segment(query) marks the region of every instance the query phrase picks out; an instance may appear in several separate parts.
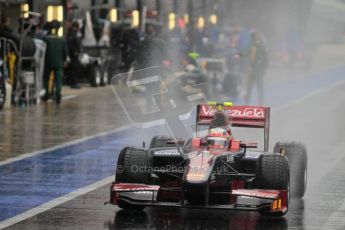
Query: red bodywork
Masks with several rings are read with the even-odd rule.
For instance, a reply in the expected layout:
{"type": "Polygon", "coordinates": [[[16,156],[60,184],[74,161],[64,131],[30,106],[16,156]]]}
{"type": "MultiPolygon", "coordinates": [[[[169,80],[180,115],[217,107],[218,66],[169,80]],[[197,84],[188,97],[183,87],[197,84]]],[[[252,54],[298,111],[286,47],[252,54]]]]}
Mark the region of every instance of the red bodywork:
{"type": "MultiPolygon", "coordinates": [[[[287,198],[288,194],[287,190],[272,190],[250,189],[246,189],[236,188],[237,186],[242,187],[243,183],[238,180],[238,184],[234,183],[232,189],[231,196],[230,194],[231,204],[229,205],[220,205],[201,207],[189,207],[192,208],[202,208],[225,209],[252,210],[258,210],[262,207],[251,205],[253,207],[245,206],[239,202],[239,198],[252,198],[264,201],[269,205],[270,211],[272,213],[286,213],[288,209],[287,198]],[[277,205],[274,208],[274,203],[277,205]]],[[[150,192],[149,196],[153,199],[141,200],[138,202],[133,202],[133,204],[143,205],[148,206],[156,206],[183,207],[188,208],[175,201],[182,199],[181,198],[181,192],[169,193],[164,192],[164,189],[161,190],[162,186],[151,185],[137,184],[117,183],[113,182],[111,186],[111,192],[110,203],[116,205],[118,204],[118,200],[123,194],[130,193],[141,193],[150,192]],[[158,197],[155,201],[154,197],[158,197]]]]}
{"type": "MultiPolygon", "coordinates": [[[[220,150],[210,150],[205,154],[197,150],[203,149],[203,144],[204,138],[197,137],[192,139],[192,151],[189,155],[189,162],[187,170],[182,179],[173,181],[162,181],[159,186],[154,185],[116,183],[111,184],[111,196],[110,203],[117,204],[118,200],[122,198],[135,205],[154,206],[164,206],[189,207],[180,202],[184,199],[181,189],[182,181],[193,184],[203,183],[208,182],[213,160],[219,155],[225,152],[235,152],[239,151],[241,147],[255,147],[257,143],[243,143],[232,138],[228,148],[220,150]]],[[[235,179],[231,181],[229,197],[230,204],[218,205],[207,205],[199,208],[233,209],[252,210],[259,210],[262,208],[269,208],[271,213],[276,212],[286,214],[288,205],[288,190],[282,190],[245,189],[245,181],[242,179],[235,179]],[[247,204],[254,201],[254,205],[247,204]]],[[[228,115],[231,126],[240,127],[264,128],[265,150],[266,152],[268,149],[270,108],[258,106],[223,106],[223,112],[228,115]]],[[[214,114],[217,110],[215,106],[205,104],[197,106],[197,125],[209,125],[212,119],[214,114]]]]}

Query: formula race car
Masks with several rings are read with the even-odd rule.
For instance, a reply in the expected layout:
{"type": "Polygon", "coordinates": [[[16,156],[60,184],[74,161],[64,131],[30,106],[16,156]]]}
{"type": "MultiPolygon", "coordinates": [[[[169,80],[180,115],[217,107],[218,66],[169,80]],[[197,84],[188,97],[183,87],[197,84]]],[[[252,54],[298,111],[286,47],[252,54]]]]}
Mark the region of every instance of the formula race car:
{"type": "Polygon", "coordinates": [[[307,171],[307,153],[304,145],[297,142],[278,142],[275,146],[273,152],[268,152],[269,142],[269,132],[270,108],[257,106],[232,106],[232,103],[215,103],[197,105],[197,128],[207,127],[207,135],[200,137],[195,137],[185,141],[167,136],[157,136],[153,138],[148,149],[131,147],[125,147],[119,154],[115,179],[110,188],[110,203],[124,209],[142,209],[149,206],[162,206],[188,208],[228,209],[258,211],[264,215],[282,216],[287,213],[290,197],[303,198],[306,189],[307,171]],[[257,143],[250,143],[235,139],[232,132],[231,127],[248,127],[264,129],[264,151],[252,150],[257,147],[257,143]]]}

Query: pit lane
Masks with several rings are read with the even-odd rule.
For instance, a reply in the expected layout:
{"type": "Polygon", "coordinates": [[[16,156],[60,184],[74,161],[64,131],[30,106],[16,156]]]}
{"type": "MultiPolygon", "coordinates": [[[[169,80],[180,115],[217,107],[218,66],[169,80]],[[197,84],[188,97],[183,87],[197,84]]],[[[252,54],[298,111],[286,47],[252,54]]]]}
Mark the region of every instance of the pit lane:
{"type": "Polygon", "coordinates": [[[309,153],[309,168],[308,189],[304,200],[292,200],[289,212],[284,218],[278,219],[264,218],[254,212],[215,211],[199,210],[189,210],[154,208],[147,208],[144,212],[136,213],[121,211],[113,206],[103,206],[103,202],[108,199],[109,189],[107,185],[92,191],[9,227],[9,229],[131,229],[261,229],[345,229],[345,213],[344,208],[345,188],[341,185],[345,184],[343,167],[345,159],[342,151],[345,147],[343,118],[345,101],[344,83],[339,83],[335,86],[318,90],[318,92],[277,109],[273,110],[271,124],[271,146],[277,140],[298,140],[306,143],[309,153]]]}

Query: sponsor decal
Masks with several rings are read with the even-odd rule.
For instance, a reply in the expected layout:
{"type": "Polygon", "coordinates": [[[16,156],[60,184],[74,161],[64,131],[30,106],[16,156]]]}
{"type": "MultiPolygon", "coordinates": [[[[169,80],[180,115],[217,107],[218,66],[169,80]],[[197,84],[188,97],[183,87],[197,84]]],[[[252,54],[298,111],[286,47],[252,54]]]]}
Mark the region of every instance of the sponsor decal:
{"type": "Polygon", "coordinates": [[[265,199],[253,197],[243,196],[237,196],[237,199],[236,204],[241,205],[246,205],[255,206],[264,204],[270,202],[265,199]]]}
{"type": "Polygon", "coordinates": [[[127,197],[132,199],[137,200],[147,201],[156,200],[157,194],[152,191],[132,191],[130,192],[121,192],[120,195],[122,197],[127,197]]]}
{"type": "Polygon", "coordinates": [[[146,195],[152,195],[153,193],[153,191],[135,191],[134,194],[136,194],[141,195],[139,194],[146,195]]]}
{"type": "Polygon", "coordinates": [[[157,191],[159,190],[159,186],[154,186],[156,185],[151,186],[147,185],[127,184],[114,184],[113,190],[116,191],[157,191]]]}
{"type": "Polygon", "coordinates": [[[234,156],[232,153],[230,156],[229,154],[226,158],[226,162],[231,163],[235,162],[234,161],[234,156]]]}
{"type": "Polygon", "coordinates": [[[247,196],[255,197],[266,198],[272,199],[276,198],[278,194],[276,193],[261,192],[256,190],[234,190],[233,193],[234,195],[247,196]]]}
{"type": "Polygon", "coordinates": [[[261,152],[249,151],[248,150],[244,156],[244,158],[249,159],[258,159],[263,153],[261,152]]]}
{"type": "Polygon", "coordinates": [[[120,188],[118,187],[113,188],[116,190],[127,191],[144,191],[146,190],[148,191],[157,190],[153,188],[143,188],[145,187],[139,188],[126,188],[120,187],[120,188]]]}
{"type": "Polygon", "coordinates": [[[244,143],[246,147],[256,147],[259,145],[256,143],[244,143]]]}
{"type": "Polygon", "coordinates": [[[178,151],[174,150],[164,150],[160,151],[156,151],[154,152],[154,156],[179,156],[181,155],[178,151]]]}
{"type": "Polygon", "coordinates": [[[248,159],[255,159],[259,158],[260,155],[247,155],[247,153],[244,157],[248,159]]]}
{"type": "MultiPolygon", "coordinates": [[[[239,118],[258,119],[264,119],[265,117],[265,111],[263,108],[257,107],[234,107],[228,108],[224,107],[222,111],[230,116],[230,117],[235,118],[239,118]]],[[[206,105],[202,105],[201,108],[200,116],[203,117],[209,117],[213,116],[216,111],[214,107],[206,105]]]]}

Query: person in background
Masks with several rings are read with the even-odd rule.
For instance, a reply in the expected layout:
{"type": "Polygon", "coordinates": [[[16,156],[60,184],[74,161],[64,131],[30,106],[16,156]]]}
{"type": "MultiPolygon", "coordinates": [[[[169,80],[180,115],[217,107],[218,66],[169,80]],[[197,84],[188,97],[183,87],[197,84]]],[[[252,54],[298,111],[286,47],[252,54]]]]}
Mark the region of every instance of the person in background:
{"type": "MultiPolygon", "coordinates": [[[[9,17],[5,15],[2,15],[0,25],[0,37],[3,37],[12,41],[19,47],[20,37],[19,35],[10,28],[11,21],[9,17]]],[[[14,86],[16,85],[15,70],[15,65],[17,58],[14,52],[12,47],[10,47],[10,51],[8,53],[4,53],[5,51],[5,47],[0,45],[0,49],[3,61],[6,62],[6,58],[7,60],[7,64],[5,65],[9,67],[9,74],[8,72],[9,77],[9,81],[14,86]]]]}
{"type": "Polygon", "coordinates": [[[46,92],[46,94],[43,100],[47,101],[49,97],[49,85],[50,73],[52,72],[54,73],[55,85],[56,88],[55,93],[55,99],[57,104],[60,104],[61,100],[62,78],[64,65],[67,58],[68,54],[67,46],[63,38],[58,36],[58,31],[61,26],[59,21],[55,20],[51,22],[50,27],[49,35],[43,40],[47,43],[46,51],[45,64],[44,85],[46,92]]]}
{"type": "Polygon", "coordinates": [[[246,93],[245,91],[246,87],[246,83],[248,80],[250,73],[250,64],[251,60],[250,53],[253,43],[251,33],[253,32],[247,27],[243,27],[241,28],[237,28],[236,30],[238,31],[236,47],[239,67],[239,74],[241,75],[239,83],[242,87],[241,88],[242,95],[243,97],[246,93]]]}
{"type": "Polygon", "coordinates": [[[140,42],[139,41],[138,47],[136,53],[135,63],[137,67],[142,68],[147,68],[149,67],[162,65],[164,61],[168,59],[168,55],[166,49],[166,44],[160,37],[160,35],[157,30],[153,25],[148,24],[146,27],[146,31],[144,39],[140,42]]]}
{"type": "Polygon", "coordinates": [[[248,80],[246,94],[245,99],[245,103],[247,106],[249,102],[251,97],[252,92],[254,85],[256,86],[258,94],[259,104],[263,105],[264,100],[263,89],[263,83],[264,77],[268,64],[268,57],[267,53],[266,48],[263,41],[258,32],[254,31],[252,34],[253,45],[252,45],[250,53],[251,61],[251,68],[248,80]]]}
{"type": "Polygon", "coordinates": [[[81,40],[79,34],[79,23],[75,21],[76,22],[73,22],[71,27],[68,32],[67,41],[68,49],[71,62],[70,61],[70,66],[69,70],[70,70],[69,76],[70,80],[70,84],[71,88],[80,89],[80,85],[78,83],[79,63],[79,56],[81,49],[81,40]]]}
{"type": "Polygon", "coordinates": [[[205,33],[204,28],[199,28],[197,27],[194,32],[194,38],[195,50],[196,52],[201,54],[201,56],[207,56],[207,50],[205,46],[206,43],[208,43],[208,39],[205,35],[205,33]]]}
{"type": "Polygon", "coordinates": [[[44,29],[44,23],[45,25],[44,19],[44,15],[40,16],[37,22],[37,25],[35,27],[34,36],[35,38],[43,40],[44,37],[47,36],[48,31],[44,29]]]}
{"type": "Polygon", "coordinates": [[[20,41],[20,34],[19,34],[11,28],[11,21],[10,17],[9,17],[5,15],[4,14],[1,18],[0,27],[0,37],[4,37],[11,40],[19,47],[20,41]]]}
{"type": "Polygon", "coordinates": [[[3,32],[5,32],[12,33],[13,31],[10,27],[11,21],[9,17],[5,15],[4,14],[1,18],[0,30],[3,32]]]}

